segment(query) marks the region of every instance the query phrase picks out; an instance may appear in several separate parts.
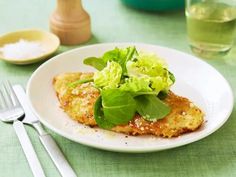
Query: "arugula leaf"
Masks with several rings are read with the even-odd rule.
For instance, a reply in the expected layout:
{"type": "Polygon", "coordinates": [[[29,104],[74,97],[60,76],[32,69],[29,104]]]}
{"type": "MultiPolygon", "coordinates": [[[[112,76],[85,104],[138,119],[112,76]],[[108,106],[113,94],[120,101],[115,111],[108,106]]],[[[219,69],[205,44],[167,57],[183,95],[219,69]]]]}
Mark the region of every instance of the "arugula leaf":
{"type": "Polygon", "coordinates": [[[103,110],[102,105],[102,101],[101,96],[99,96],[95,103],[94,108],[94,116],[95,120],[99,127],[106,129],[110,129],[115,126],[115,125],[111,123],[105,119],[103,110]]]}
{"type": "Polygon", "coordinates": [[[107,63],[102,60],[104,59],[93,57],[89,57],[85,59],[84,59],[83,63],[87,65],[93,66],[95,68],[100,71],[101,70],[106,67],[107,64],[105,64],[107,63]]]}
{"type": "Polygon", "coordinates": [[[102,103],[105,119],[114,124],[117,125],[123,124],[127,124],[134,116],[136,111],[136,103],[134,99],[130,93],[125,91],[122,91],[118,89],[110,89],[106,90],[103,90],[101,94],[102,96],[102,103]]]}
{"type": "Polygon", "coordinates": [[[169,77],[173,83],[175,83],[175,79],[176,81],[174,74],[169,71],[168,70],[169,77]]]}
{"type": "Polygon", "coordinates": [[[168,90],[163,90],[159,92],[157,96],[160,100],[164,100],[168,95],[168,90]]]}
{"type": "Polygon", "coordinates": [[[157,97],[153,95],[141,95],[134,98],[136,100],[137,108],[137,112],[145,119],[149,121],[153,121],[161,119],[170,113],[170,107],[164,103],[157,97]]]}
{"type": "Polygon", "coordinates": [[[91,82],[93,82],[93,78],[87,78],[89,79],[84,79],[78,80],[68,84],[69,87],[75,87],[80,84],[91,82]]]}
{"type": "Polygon", "coordinates": [[[159,94],[159,92],[135,92],[133,93],[131,92],[134,97],[136,97],[142,95],[155,95],[155,96],[159,94]]]}
{"type": "Polygon", "coordinates": [[[125,63],[128,63],[126,62],[130,60],[134,57],[133,56],[138,54],[138,53],[135,47],[133,46],[131,47],[126,48],[128,49],[128,51],[126,56],[126,60],[125,63]]]}

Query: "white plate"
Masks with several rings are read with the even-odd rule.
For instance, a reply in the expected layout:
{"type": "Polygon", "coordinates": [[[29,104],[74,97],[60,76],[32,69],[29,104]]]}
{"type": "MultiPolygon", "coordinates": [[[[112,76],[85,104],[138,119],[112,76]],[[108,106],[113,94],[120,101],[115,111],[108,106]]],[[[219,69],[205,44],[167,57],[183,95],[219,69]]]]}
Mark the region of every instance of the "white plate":
{"type": "Polygon", "coordinates": [[[231,88],[223,76],[212,67],[206,63],[190,55],[171,49],[154,45],[131,43],[110,43],[104,44],[93,45],[72,50],[57,56],[46,62],[35,71],[28,83],[27,90],[27,94],[33,110],[43,124],[60,135],[79,143],[101,149],[124,152],[146,152],[162,150],[181,146],[201,139],[211,134],[223,125],[229,117],[233,107],[233,96],[231,88]],[[205,113],[205,124],[198,131],[186,134],[176,138],[167,139],[150,136],[126,136],[122,134],[96,128],[96,129],[82,125],[70,119],[59,107],[59,103],[53,88],[52,83],[53,77],[61,73],[77,71],[87,72],[88,71],[94,71],[91,67],[83,65],[83,58],[91,56],[100,56],[106,51],[118,47],[126,47],[134,44],[138,50],[143,50],[155,53],[165,59],[169,66],[169,68],[174,74],[176,78],[176,82],[172,89],[176,93],[190,99],[202,109],[205,113]]]}

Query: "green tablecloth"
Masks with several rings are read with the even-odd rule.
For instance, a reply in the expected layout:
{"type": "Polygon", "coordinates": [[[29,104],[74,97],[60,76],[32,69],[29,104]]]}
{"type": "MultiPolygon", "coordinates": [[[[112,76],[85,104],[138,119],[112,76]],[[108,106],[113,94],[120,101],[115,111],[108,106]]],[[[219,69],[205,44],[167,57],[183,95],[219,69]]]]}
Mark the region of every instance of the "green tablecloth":
{"type": "MultiPolygon", "coordinates": [[[[129,154],[109,152],[95,149],[78,144],[64,138],[50,131],[70,163],[80,177],[116,177],[120,176],[131,177],[158,177],[162,176],[173,177],[200,177],[198,176],[225,177],[236,176],[236,112],[234,108],[233,113],[225,125],[213,134],[197,142],[181,147],[169,150],[154,153],[140,154],[129,154]]],[[[93,36],[91,40],[84,45],[96,43],[111,42],[139,42],[155,44],[174,48],[191,54],[186,37],[186,30],[184,12],[180,11],[164,13],[149,13],[141,11],[137,11],[124,6],[117,0],[90,0],[84,1],[84,5],[90,15],[91,15],[93,36]]],[[[3,33],[24,28],[37,28],[48,29],[48,19],[55,6],[56,1],[42,0],[8,0],[6,1],[0,0],[0,33],[3,33]]],[[[11,124],[0,123],[0,177],[30,177],[32,175],[20,145],[11,124]]],[[[14,83],[19,83],[25,86],[32,73],[41,63],[25,66],[16,66],[0,61],[0,80],[7,78],[14,83]]],[[[224,59],[220,59],[208,60],[207,62],[215,67],[218,71],[222,73],[232,86],[234,93],[236,89],[236,48],[234,48],[230,54],[224,59]]],[[[28,132],[45,171],[47,177],[54,177],[59,176],[59,174],[40,142],[36,132],[32,128],[27,127],[28,132]]],[[[70,49],[74,47],[65,47],[61,46],[58,52],[59,53],[70,49]]]]}

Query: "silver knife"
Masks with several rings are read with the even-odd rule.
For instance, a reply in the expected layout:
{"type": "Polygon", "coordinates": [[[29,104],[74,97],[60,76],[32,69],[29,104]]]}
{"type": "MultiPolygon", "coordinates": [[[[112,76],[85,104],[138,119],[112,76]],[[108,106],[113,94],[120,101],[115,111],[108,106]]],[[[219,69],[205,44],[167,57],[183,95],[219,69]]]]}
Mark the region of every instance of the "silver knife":
{"type": "Polygon", "coordinates": [[[28,100],[24,90],[22,86],[18,85],[14,85],[13,88],[14,91],[25,112],[25,116],[22,122],[30,125],[34,127],[38,132],[40,140],[56,166],[62,176],[63,177],[77,177],[77,176],[67,161],[59,148],[56,143],[50,135],[43,128],[39,120],[32,112],[29,106],[28,100]]]}

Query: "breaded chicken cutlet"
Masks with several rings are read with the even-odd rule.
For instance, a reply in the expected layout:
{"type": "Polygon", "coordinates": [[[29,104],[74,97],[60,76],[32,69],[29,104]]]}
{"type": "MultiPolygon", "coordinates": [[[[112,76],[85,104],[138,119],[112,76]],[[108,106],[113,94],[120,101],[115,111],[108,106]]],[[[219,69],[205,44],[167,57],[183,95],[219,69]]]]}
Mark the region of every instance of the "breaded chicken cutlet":
{"type": "MultiPolygon", "coordinates": [[[[151,134],[156,136],[165,137],[176,137],[184,133],[194,131],[200,127],[203,123],[204,115],[202,111],[190,101],[186,98],[175,95],[174,93],[170,91],[167,97],[163,101],[171,107],[171,112],[164,118],[160,120],[153,122],[143,119],[140,115],[136,114],[132,120],[126,125],[122,125],[116,126],[111,129],[113,131],[127,134],[132,135],[146,135],[151,134]]],[[[93,109],[95,102],[100,95],[99,90],[94,87],[92,83],[88,83],[80,84],[75,87],[68,87],[69,83],[82,79],[92,78],[93,73],[66,73],[56,76],[53,81],[53,85],[55,90],[62,109],[73,119],[81,123],[92,127],[97,126],[97,124],[94,118],[93,109]]]]}

